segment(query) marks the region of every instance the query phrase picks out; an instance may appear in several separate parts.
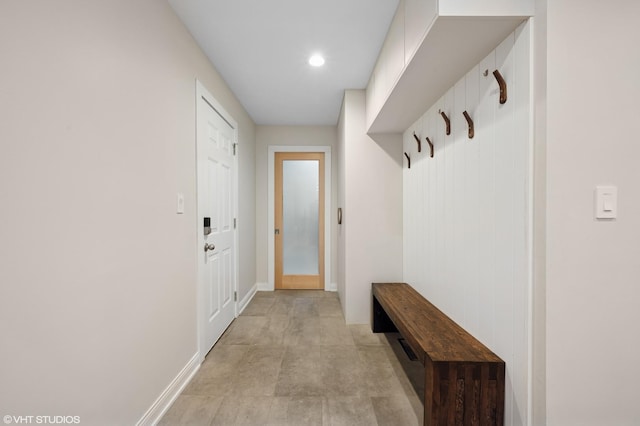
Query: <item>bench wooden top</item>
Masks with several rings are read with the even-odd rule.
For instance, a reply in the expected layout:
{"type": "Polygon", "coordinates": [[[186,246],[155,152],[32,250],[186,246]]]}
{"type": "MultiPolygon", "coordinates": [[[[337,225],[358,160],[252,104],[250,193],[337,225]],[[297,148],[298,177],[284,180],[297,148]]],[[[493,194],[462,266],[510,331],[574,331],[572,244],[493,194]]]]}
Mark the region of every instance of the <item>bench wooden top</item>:
{"type": "Polygon", "coordinates": [[[427,356],[432,362],[489,362],[504,363],[501,359],[442,312],[406,283],[372,283],[373,295],[380,304],[401,334],[409,344],[420,361],[425,364],[427,356]]]}

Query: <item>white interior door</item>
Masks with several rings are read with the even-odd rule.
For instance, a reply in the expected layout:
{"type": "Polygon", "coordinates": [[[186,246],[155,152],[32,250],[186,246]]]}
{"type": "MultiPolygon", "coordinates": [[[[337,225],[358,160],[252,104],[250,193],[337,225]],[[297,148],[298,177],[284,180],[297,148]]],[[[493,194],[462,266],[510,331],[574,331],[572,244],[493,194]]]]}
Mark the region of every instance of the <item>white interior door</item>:
{"type": "Polygon", "coordinates": [[[235,123],[203,87],[198,83],[197,118],[198,233],[199,313],[200,354],[202,358],[212,347],[235,317],[236,313],[235,293],[236,289],[235,212],[235,145],[237,134],[235,123]]]}

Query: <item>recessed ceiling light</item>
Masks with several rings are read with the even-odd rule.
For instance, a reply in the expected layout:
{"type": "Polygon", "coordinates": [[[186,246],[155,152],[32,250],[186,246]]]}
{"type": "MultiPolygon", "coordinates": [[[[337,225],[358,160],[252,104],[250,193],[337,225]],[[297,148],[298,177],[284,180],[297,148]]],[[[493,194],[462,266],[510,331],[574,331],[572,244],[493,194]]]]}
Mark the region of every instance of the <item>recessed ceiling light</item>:
{"type": "Polygon", "coordinates": [[[325,61],[325,60],[321,55],[317,54],[311,56],[308,61],[311,66],[318,67],[324,65],[325,61]]]}

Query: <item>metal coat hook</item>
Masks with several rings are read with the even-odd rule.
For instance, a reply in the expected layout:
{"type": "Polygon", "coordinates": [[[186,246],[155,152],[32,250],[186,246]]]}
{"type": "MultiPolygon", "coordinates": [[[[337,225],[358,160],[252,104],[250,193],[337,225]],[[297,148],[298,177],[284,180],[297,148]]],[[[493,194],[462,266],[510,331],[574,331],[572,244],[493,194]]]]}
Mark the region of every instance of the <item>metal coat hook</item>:
{"type": "Polygon", "coordinates": [[[418,145],[418,152],[421,152],[421,143],[420,139],[416,134],[414,131],[413,135],[418,145]]]}
{"type": "Polygon", "coordinates": [[[404,153],[404,154],[407,159],[408,163],[408,167],[410,170],[411,166],[411,161],[409,156],[405,151],[404,153]]]}
{"type": "Polygon", "coordinates": [[[468,134],[468,138],[471,139],[474,137],[474,123],[472,119],[469,115],[467,111],[465,110],[463,113],[464,116],[468,124],[468,129],[469,127],[468,134]]]}
{"type": "Polygon", "coordinates": [[[451,131],[451,127],[450,120],[446,114],[443,111],[439,110],[440,115],[441,115],[445,122],[446,126],[446,135],[450,135],[451,131]]]}
{"type": "Polygon", "coordinates": [[[500,91],[500,97],[499,101],[501,105],[502,104],[506,103],[507,99],[507,86],[505,81],[500,72],[497,69],[493,71],[493,74],[497,81],[499,85],[500,91]]]}
{"type": "Polygon", "coordinates": [[[434,156],[434,146],[432,142],[430,141],[429,137],[426,137],[426,140],[429,145],[430,149],[430,157],[433,158],[434,156]]]}

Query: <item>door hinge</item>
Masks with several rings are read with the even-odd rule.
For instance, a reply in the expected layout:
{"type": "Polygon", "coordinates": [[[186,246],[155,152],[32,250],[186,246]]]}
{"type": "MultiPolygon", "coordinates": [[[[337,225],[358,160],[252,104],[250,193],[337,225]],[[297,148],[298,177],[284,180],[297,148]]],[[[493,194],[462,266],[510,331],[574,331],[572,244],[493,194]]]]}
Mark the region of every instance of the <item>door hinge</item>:
{"type": "Polygon", "coordinates": [[[238,228],[237,227],[237,219],[235,218],[234,217],[233,224],[234,229],[238,228]]]}
{"type": "Polygon", "coordinates": [[[237,301],[237,291],[234,291],[234,301],[237,301]]]}
{"type": "Polygon", "coordinates": [[[236,153],[237,143],[233,143],[233,154],[235,157],[236,153]]]}

